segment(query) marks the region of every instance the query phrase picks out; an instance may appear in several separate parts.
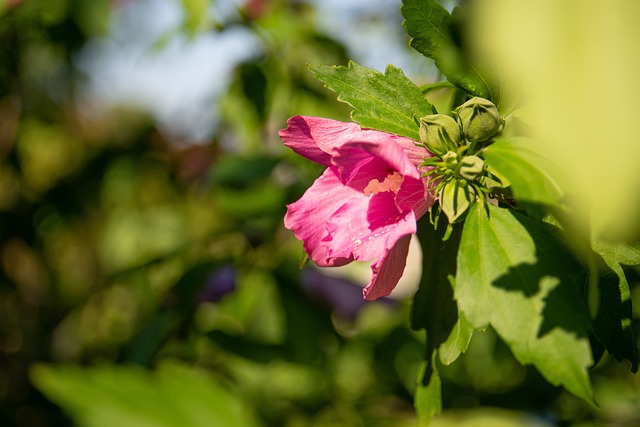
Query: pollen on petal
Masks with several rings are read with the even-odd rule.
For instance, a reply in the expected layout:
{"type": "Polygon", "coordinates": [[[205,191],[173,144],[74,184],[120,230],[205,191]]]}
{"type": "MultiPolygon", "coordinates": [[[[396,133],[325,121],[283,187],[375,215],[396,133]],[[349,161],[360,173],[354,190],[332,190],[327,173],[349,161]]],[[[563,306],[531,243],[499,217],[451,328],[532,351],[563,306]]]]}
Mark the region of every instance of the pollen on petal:
{"type": "Polygon", "coordinates": [[[391,191],[395,193],[399,191],[401,185],[404,179],[404,177],[396,171],[394,171],[390,174],[388,174],[386,178],[381,183],[379,180],[375,179],[370,180],[368,184],[364,189],[364,194],[368,197],[372,195],[377,194],[380,192],[391,191]]]}

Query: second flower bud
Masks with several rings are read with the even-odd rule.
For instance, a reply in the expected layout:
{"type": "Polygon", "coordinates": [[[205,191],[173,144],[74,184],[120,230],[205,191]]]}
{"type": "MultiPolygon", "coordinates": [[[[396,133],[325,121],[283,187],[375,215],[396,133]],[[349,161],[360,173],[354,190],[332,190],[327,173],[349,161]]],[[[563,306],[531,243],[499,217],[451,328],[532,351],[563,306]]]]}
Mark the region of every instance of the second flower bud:
{"type": "Polygon", "coordinates": [[[420,126],[419,133],[421,141],[427,149],[438,156],[442,156],[446,153],[451,151],[455,152],[461,140],[461,136],[460,127],[456,120],[449,116],[442,114],[428,115],[420,119],[420,126]]]}

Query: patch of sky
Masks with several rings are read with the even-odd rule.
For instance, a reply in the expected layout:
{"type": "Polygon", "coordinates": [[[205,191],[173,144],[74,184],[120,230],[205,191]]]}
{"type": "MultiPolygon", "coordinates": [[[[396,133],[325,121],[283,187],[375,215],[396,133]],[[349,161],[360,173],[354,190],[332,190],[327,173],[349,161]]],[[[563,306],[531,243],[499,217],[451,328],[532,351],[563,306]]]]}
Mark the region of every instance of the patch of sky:
{"type": "MultiPolygon", "coordinates": [[[[129,106],[150,113],[166,131],[176,139],[206,142],[214,132],[218,123],[215,105],[218,98],[228,87],[233,69],[240,63],[260,54],[262,47],[260,39],[248,29],[234,25],[220,32],[205,31],[190,38],[179,30],[184,21],[183,11],[178,1],[158,0],[138,0],[124,3],[114,11],[108,36],[91,40],[78,55],[77,64],[88,78],[83,91],[85,101],[96,102],[104,106],[129,106]]],[[[383,71],[387,64],[393,64],[403,69],[408,76],[420,83],[434,79],[436,75],[432,64],[417,53],[407,48],[407,38],[401,26],[400,0],[309,0],[316,9],[320,30],[344,43],[355,60],[363,65],[383,71]]],[[[211,15],[216,22],[233,21],[244,0],[218,0],[212,3],[211,15]]]]}
{"type": "Polygon", "coordinates": [[[389,63],[402,69],[405,74],[420,84],[435,80],[437,76],[437,71],[432,61],[425,58],[414,50],[408,47],[409,40],[402,26],[403,18],[400,11],[402,0],[310,0],[317,10],[318,24],[323,31],[331,35],[346,45],[355,61],[366,67],[373,68],[379,71],[383,71],[389,63]]]}
{"type": "MultiPolygon", "coordinates": [[[[260,42],[250,31],[236,26],[222,32],[205,32],[192,38],[178,32],[184,18],[182,10],[177,2],[162,0],[141,0],[128,3],[120,9],[115,10],[108,36],[93,40],[83,49],[77,60],[79,67],[88,77],[85,96],[110,106],[127,105],[150,113],[173,135],[194,140],[206,140],[216,127],[215,101],[228,85],[232,70],[240,63],[258,54],[261,50],[260,42]]],[[[217,1],[218,8],[211,13],[217,20],[237,9],[227,1],[217,1]]]]}

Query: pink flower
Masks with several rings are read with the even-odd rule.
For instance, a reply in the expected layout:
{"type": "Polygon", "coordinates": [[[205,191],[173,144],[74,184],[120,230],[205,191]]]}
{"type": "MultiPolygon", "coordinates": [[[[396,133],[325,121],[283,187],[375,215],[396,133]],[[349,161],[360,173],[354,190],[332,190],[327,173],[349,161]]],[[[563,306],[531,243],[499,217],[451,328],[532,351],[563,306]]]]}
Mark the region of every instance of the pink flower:
{"type": "Polygon", "coordinates": [[[340,266],[355,260],[372,262],[372,278],[363,291],[364,299],[371,300],[388,295],[396,285],[404,270],[411,235],[417,230],[416,222],[432,205],[434,200],[418,167],[431,153],[410,139],[374,130],[361,129],[356,123],[345,123],[324,118],[296,116],[288,120],[288,127],[279,133],[284,143],[299,154],[327,168],[298,201],[288,205],[284,223],[301,240],[311,259],[321,266],[340,266]]]}

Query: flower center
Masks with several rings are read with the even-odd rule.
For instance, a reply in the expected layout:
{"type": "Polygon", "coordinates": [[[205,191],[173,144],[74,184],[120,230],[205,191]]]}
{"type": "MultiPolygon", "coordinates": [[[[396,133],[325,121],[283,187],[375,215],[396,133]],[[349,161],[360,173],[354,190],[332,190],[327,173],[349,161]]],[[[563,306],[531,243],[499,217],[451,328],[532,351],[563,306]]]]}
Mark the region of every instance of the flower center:
{"type": "Polygon", "coordinates": [[[382,182],[376,179],[370,180],[368,184],[364,189],[365,196],[369,197],[372,195],[378,194],[380,192],[391,191],[395,193],[399,191],[401,185],[404,179],[404,177],[396,171],[391,172],[393,173],[388,174],[382,182]]]}

